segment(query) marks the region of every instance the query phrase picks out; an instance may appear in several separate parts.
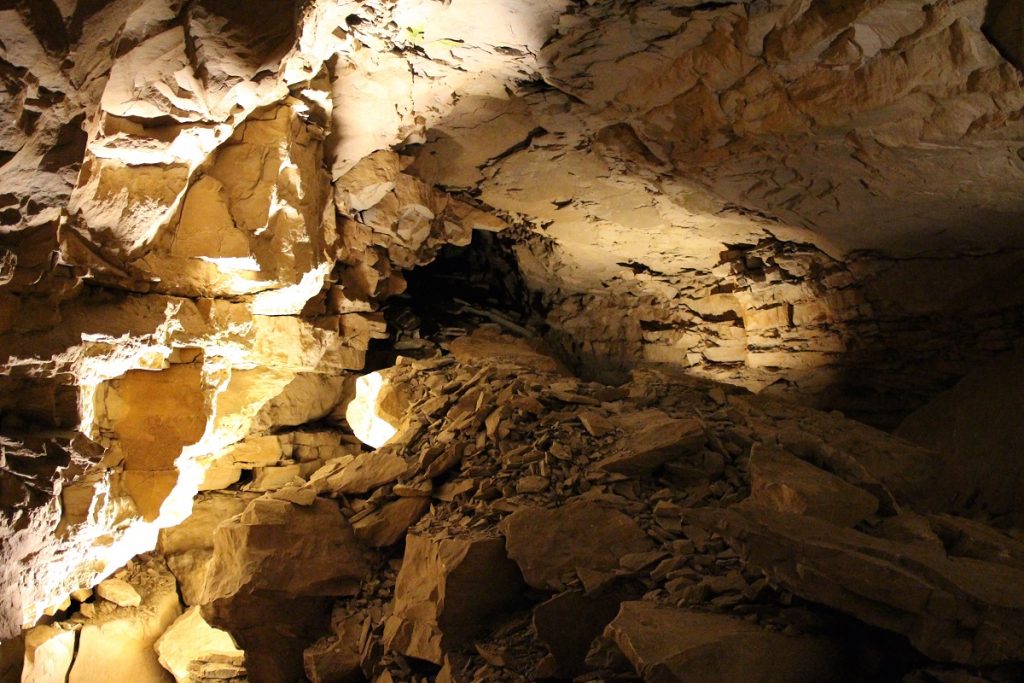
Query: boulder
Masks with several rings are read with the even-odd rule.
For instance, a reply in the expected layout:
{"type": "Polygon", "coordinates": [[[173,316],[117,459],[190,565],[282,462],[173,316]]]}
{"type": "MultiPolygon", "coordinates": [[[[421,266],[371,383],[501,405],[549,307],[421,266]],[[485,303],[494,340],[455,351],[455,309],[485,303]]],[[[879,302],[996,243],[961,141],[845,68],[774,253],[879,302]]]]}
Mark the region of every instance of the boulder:
{"type": "Polygon", "coordinates": [[[207,493],[199,495],[194,501],[191,515],[180,524],[160,531],[157,548],[166,559],[168,566],[177,579],[182,597],[186,605],[199,605],[208,567],[213,554],[214,532],[219,524],[244,511],[248,503],[256,495],[240,492],[226,493],[207,493]]]}
{"type": "Polygon", "coordinates": [[[246,652],[249,677],[255,683],[297,679],[303,674],[302,651],[326,628],[333,599],[354,594],[371,569],[370,558],[333,501],[317,497],[310,505],[299,505],[267,495],[253,500],[243,513],[219,525],[214,534],[213,556],[202,595],[203,615],[211,625],[228,630],[246,652]]]}
{"type": "Polygon", "coordinates": [[[642,593],[629,586],[611,584],[589,594],[578,590],[563,592],[536,606],[533,611],[533,625],[539,639],[549,650],[554,667],[553,674],[560,678],[571,679],[590,670],[585,661],[590,646],[619,611],[620,605],[624,600],[636,600],[642,593]]]}
{"type": "Polygon", "coordinates": [[[74,658],[77,633],[73,630],[66,630],[55,626],[41,625],[28,630],[24,637],[24,664],[21,677],[22,683],[65,683],[74,658]]]}
{"type": "Polygon", "coordinates": [[[614,417],[610,420],[623,434],[612,447],[612,453],[599,461],[598,467],[607,471],[632,476],[648,475],[670,460],[677,460],[696,453],[706,441],[705,430],[697,418],[675,419],[656,408],[636,413],[630,413],[614,417]]]}
{"type": "Polygon", "coordinates": [[[464,643],[493,624],[495,617],[510,610],[520,603],[524,587],[519,570],[506,556],[504,539],[497,537],[449,537],[411,534],[407,537],[404,559],[396,581],[393,614],[385,623],[384,640],[389,648],[404,655],[442,664],[445,652],[464,643]]]}
{"type": "Polygon", "coordinates": [[[362,615],[354,614],[343,618],[335,625],[333,634],[322,638],[304,651],[303,658],[305,673],[311,683],[363,683],[366,679],[361,666],[360,637],[362,631],[363,619],[362,615]]]}
{"type": "Polygon", "coordinates": [[[784,451],[755,444],[752,449],[749,464],[751,484],[750,502],[781,512],[808,515],[842,526],[853,526],[875,514],[880,503],[874,496],[834,475],[784,451]]]}
{"type": "Polygon", "coordinates": [[[840,649],[828,639],[814,636],[788,636],[769,631],[743,620],[732,617],[660,606],[650,602],[625,602],[614,619],[605,629],[603,637],[617,646],[644,680],[649,683],[683,683],[693,681],[714,681],[718,683],[816,683],[829,680],[841,680],[845,669],[840,649]]]}
{"type": "Polygon", "coordinates": [[[310,481],[320,493],[328,495],[340,495],[363,494],[373,489],[390,483],[409,470],[409,464],[401,456],[386,452],[361,453],[354,456],[346,455],[331,460],[313,474],[310,481]]]}
{"type": "MultiPolygon", "coordinates": [[[[765,571],[774,582],[800,596],[847,613],[867,623],[905,635],[913,646],[932,659],[980,667],[1024,659],[1024,572],[1017,543],[1005,539],[1003,552],[965,544],[944,546],[933,533],[931,542],[909,535],[895,540],[880,538],[811,517],[780,513],[769,509],[735,506],[726,510],[690,513],[695,521],[722,534],[748,563],[765,571]]],[[[991,544],[994,539],[990,535],[984,542],[991,544]]]]}
{"type": "Polygon", "coordinates": [[[101,598],[122,607],[136,607],[140,605],[142,599],[138,592],[128,583],[122,579],[112,578],[103,581],[96,587],[95,592],[101,598]]]}
{"type": "Polygon", "coordinates": [[[407,530],[421,518],[430,506],[430,497],[401,497],[386,504],[352,524],[356,537],[365,544],[374,548],[381,548],[395,544],[405,536],[407,530]]]}
{"type": "Polygon", "coordinates": [[[173,675],[177,683],[192,683],[196,681],[241,677],[245,675],[244,655],[227,632],[212,627],[203,619],[198,607],[191,607],[178,617],[157,641],[155,647],[160,664],[173,675]]]}
{"type": "Polygon", "coordinates": [[[369,570],[368,558],[356,540],[352,530],[334,502],[319,498],[310,506],[299,506],[286,501],[265,496],[253,500],[243,513],[220,524],[215,531],[212,563],[204,589],[202,603],[207,604],[226,599],[241,592],[270,591],[283,596],[343,596],[353,594],[369,570]],[[301,572],[294,572],[292,567],[303,567],[301,572]],[[281,561],[285,556],[290,560],[286,563],[281,561]]]}
{"type": "Polygon", "coordinates": [[[578,569],[610,573],[619,567],[619,559],[625,555],[653,550],[653,543],[633,519],[621,512],[588,501],[574,500],[558,508],[525,508],[517,511],[502,521],[499,527],[506,537],[508,554],[519,566],[527,583],[534,588],[551,591],[563,591],[576,575],[578,569]]]}
{"type": "Polygon", "coordinates": [[[96,603],[96,616],[87,620],[81,628],[76,656],[68,679],[69,683],[92,683],[96,681],[137,681],[141,683],[167,683],[173,678],[160,665],[154,647],[156,641],[181,613],[175,580],[162,559],[152,557],[141,560],[122,577],[142,597],[139,606],[122,607],[110,602],[96,603]]]}

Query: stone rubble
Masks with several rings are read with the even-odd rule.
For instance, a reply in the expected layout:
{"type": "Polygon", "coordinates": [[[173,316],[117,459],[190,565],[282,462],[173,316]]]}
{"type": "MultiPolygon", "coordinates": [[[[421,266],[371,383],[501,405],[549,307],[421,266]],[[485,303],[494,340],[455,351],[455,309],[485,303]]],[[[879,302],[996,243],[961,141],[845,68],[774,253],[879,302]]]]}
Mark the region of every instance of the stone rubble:
{"type": "Polygon", "coordinates": [[[639,372],[616,388],[570,377],[533,343],[486,324],[470,335],[440,344],[454,352],[423,360],[404,359],[380,374],[392,390],[377,397],[406,416],[394,439],[372,451],[357,449],[261,495],[241,484],[201,495],[185,524],[162,531],[159,548],[180,583],[187,607],[183,616],[176,592],[167,596],[166,611],[154,612],[155,585],[175,585],[159,557],[120,577],[142,596],[141,607],[118,607],[103,598],[102,584],[80,604],[78,614],[32,636],[26,658],[62,633],[81,629],[71,677],[89,681],[80,657],[97,646],[93,630],[115,616],[134,630],[124,638],[149,638],[149,656],[181,680],[350,681],[705,680],[875,680],[885,676],[928,681],[928,659],[980,680],[1012,681],[1024,656],[1024,545],[980,521],[940,512],[931,491],[940,463],[927,451],[844,418],[755,396],[656,366],[639,372]],[[912,646],[895,646],[883,631],[905,636],[912,646]]]}
{"type": "Polygon", "coordinates": [[[838,657],[860,679],[1020,681],[1024,650],[1018,447],[1010,370],[991,370],[913,414],[984,359],[1020,348],[1024,321],[1021,219],[1022,55],[1017,4],[1006,0],[916,3],[899,0],[707,2],[588,0],[268,0],[119,1],[35,0],[0,7],[0,627],[0,680],[43,680],[354,681],[683,680],[763,667],[775,680],[825,678],[838,657]],[[489,238],[508,254],[411,291],[418,270],[489,238]],[[513,278],[532,317],[496,310],[471,296],[470,279],[492,285],[513,278]],[[836,409],[873,425],[900,428],[917,446],[818,408],[836,409]],[[434,318],[413,311],[432,295],[458,315],[434,318]],[[998,390],[1003,413],[982,407],[998,390]]]}

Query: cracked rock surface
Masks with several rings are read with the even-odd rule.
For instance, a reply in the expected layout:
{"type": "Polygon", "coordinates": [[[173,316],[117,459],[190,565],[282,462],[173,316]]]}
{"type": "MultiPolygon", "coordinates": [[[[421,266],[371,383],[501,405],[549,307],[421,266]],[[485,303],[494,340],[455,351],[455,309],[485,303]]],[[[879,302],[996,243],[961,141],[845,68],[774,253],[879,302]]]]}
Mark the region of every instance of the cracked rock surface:
{"type": "Polygon", "coordinates": [[[271,681],[683,680],[763,669],[775,680],[822,680],[837,666],[864,680],[1018,680],[1024,655],[1021,616],[1019,365],[1024,328],[1024,44],[1015,0],[920,1],[690,0],[19,0],[0,5],[0,680],[95,680],[130,671],[132,680],[271,681]],[[588,628],[568,633],[577,614],[588,628]]]}

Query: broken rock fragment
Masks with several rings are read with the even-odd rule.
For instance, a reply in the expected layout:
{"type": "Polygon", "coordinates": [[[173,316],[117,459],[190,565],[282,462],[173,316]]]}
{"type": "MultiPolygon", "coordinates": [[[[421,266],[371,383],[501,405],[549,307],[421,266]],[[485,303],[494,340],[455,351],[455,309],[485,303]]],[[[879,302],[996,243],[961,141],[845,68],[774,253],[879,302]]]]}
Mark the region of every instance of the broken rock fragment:
{"type": "Polygon", "coordinates": [[[648,475],[670,460],[678,460],[694,453],[705,443],[706,437],[700,421],[695,418],[681,419],[672,418],[660,410],[654,409],[617,416],[610,421],[624,433],[612,448],[614,452],[600,461],[597,466],[607,471],[632,476],[648,475]]]}
{"type": "Polygon", "coordinates": [[[142,599],[138,592],[127,582],[123,580],[115,578],[111,578],[103,581],[96,587],[96,594],[100,597],[121,607],[135,607],[140,605],[142,599]]]}
{"type": "Polygon", "coordinates": [[[215,532],[213,554],[202,599],[204,617],[213,625],[227,630],[247,653],[247,667],[251,681],[293,680],[302,675],[302,652],[326,626],[333,598],[353,594],[371,569],[370,558],[334,502],[320,497],[307,506],[265,496],[253,500],[243,513],[222,523],[215,532]]]}
{"type": "Polygon", "coordinates": [[[603,638],[613,642],[647,683],[686,683],[690,681],[714,681],[718,683],[814,683],[831,680],[842,680],[843,664],[840,649],[828,639],[814,636],[788,636],[766,630],[749,622],[731,617],[660,606],[650,602],[624,602],[616,618],[606,627],[603,638]]]}
{"type": "Polygon", "coordinates": [[[311,481],[320,493],[328,495],[342,495],[363,494],[393,481],[410,469],[408,464],[401,456],[382,450],[376,452],[342,456],[330,461],[312,475],[311,481]]]}
{"type": "Polygon", "coordinates": [[[92,683],[96,681],[137,681],[141,683],[166,683],[170,678],[159,662],[154,647],[156,641],[182,612],[174,578],[161,558],[151,557],[140,561],[125,574],[125,579],[142,599],[137,606],[122,607],[110,602],[101,602],[96,604],[96,616],[87,620],[80,631],[78,648],[68,681],[72,683],[92,683]]]}
{"type": "Polygon", "coordinates": [[[621,556],[652,550],[653,543],[633,519],[621,512],[588,501],[574,500],[558,508],[525,508],[517,511],[502,521],[499,528],[506,535],[509,556],[518,564],[529,586],[542,590],[563,591],[576,576],[579,569],[611,574],[618,567],[621,556]]]}
{"type": "Polygon", "coordinates": [[[65,683],[74,655],[77,634],[72,630],[65,630],[54,626],[39,625],[26,632],[24,639],[24,665],[21,677],[22,683],[65,683]]]}
{"type": "Polygon", "coordinates": [[[1006,538],[1002,554],[988,549],[980,560],[978,553],[951,547],[944,549],[942,544],[905,537],[898,540],[880,538],[811,517],[780,513],[768,509],[734,506],[727,510],[697,512],[694,517],[726,538],[748,563],[763,570],[778,584],[804,598],[846,612],[867,623],[906,635],[913,646],[932,659],[976,666],[994,665],[1024,659],[1024,574],[1010,546],[1020,546],[1006,538]]]}
{"type": "Polygon", "coordinates": [[[751,482],[751,503],[764,506],[780,512],[809,515],[840,526],[853,526],[878,512],[879,501],[874,496],[834,475],[786,452],[755,444],[752,450],[749,463],[751,482]]]}
{"type": "Polygon", "coordinates": [[[191,607],[168,628],[154,645],[161,665],[170,672],[178,683],[190,683],[194,681],[215,680],[245,676],[244,655],[227,632],[212,627],[203,619],[198,607],[191,607]]]}
{"type": "Polygon", "coordinates": [[[441,664],[447,650],[462,644],[494,624],[495,617],[510,610],[519,603],[524,587],[519,570],[507,557],[502,537],[469,537],[449,538],[445,535],[423,535],[414,533],[407,536],[405,554],[395,587],[394,614],[386,623],[384,635],[386,644],[390,649],[405,655],[441,664]]]}
{"type": "Polygon", "coordinates": [[[395,544],[404,536],[407,530],[423,516],[430,504],[430,499],[426,497],[400,497],[395,500],[387,503],[377,510],[353,523],[353,528],[358,539],[365,544],[374,548],[381,548],[395,544]]]}

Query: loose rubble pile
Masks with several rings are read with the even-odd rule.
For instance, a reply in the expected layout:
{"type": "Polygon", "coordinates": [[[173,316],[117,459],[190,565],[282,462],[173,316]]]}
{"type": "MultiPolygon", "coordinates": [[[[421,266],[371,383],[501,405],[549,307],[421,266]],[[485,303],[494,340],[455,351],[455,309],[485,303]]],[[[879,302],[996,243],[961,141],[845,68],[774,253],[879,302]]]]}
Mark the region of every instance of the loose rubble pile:
{"type": "Polygon", "coordinates": [[[1012,680],[1024,673],[1024,544],[981,522],[948,514],[932,453],[835,415],[785,404],[652,365],[618,387],[578,380],[533,342],[486,325],[429,360],[404,359],[381,373],[386,387],[364,407],[396,430],[387,444],[369,451],[337,429],[318,433],[317,468],[296,468],[288,478],[259,477],[200,495],[184,524],[162,531],[159,549],[67,606],[67,616],[27,632],[25,680],[43,681],[52,669],[83,682],[104,666],[132,672],[132,680],[218,681],[414,681],[641,680],[645,681],[1012,680]]]}

